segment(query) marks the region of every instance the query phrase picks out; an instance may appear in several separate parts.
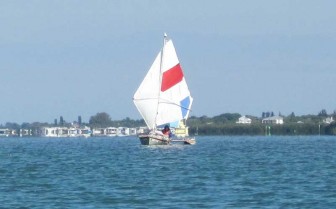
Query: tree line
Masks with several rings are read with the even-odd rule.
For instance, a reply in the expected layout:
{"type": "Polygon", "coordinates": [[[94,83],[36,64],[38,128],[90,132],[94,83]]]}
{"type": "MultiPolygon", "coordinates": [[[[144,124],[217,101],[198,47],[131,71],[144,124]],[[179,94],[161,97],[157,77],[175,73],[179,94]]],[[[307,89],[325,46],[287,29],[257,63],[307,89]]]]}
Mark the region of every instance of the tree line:
{"type": "MultiPolygon", "coordinates": [[[[189,133],[192,135],[198,134],[199,135],[319,135],[336,135],[336,123],[334,122],[327,124],[323,122],[327,117],[332,117],[336,120],[336,111],[329,115],[325,110],[321,110],[317,115],[308,115],[296,116],[294,112],[286,116],[279,113],[279,116],[282,116],[284,120],[284,124],[262,124],[262,118],[274,116],[274,112],[263,112],[260,117],[249,115],[245,116],[252,120],[252,124],[238,124],[236,123],[242,115],[238,113],[225,113],[213,117],[203,116],[191,116],[187,121],[187,126],[189,126],[189,133]]],[[[75,125],[80,126],[88,126],[92,128],[117,127],[141,127],[146,126],[144,119],[134,120],[127,117],[121,120],[113,120],[109,114],[105,112],[100,112],[90,117],[89,122],[83,122],[81,116],[78,116],[77,121],[67,122],[61,115],[58,121],[56,118],[53,123],[41,123],[39,122],[18,124],[9,122],[4,125],[0,125],[0,128],[21,129],[38,129],[47,126],[71,126],[75,125]]]]}
{"type": "Polygon", "coordinates": [[[331,117],[336,120],[336,111],[329,115],[326,110],[323,109],[316,115],[309,114],[309,115],[296,116],[294,112],[286,116],[279,113],[279,116],[283,117],[284,124],[263,124],[262,119],[266,117],[271,117],[276,115],[272,112],[263,112],[260,117],[249,115],[245,116],[252,120],[251,124],[240,124],[236,123],[241,116],[239,113],[226,113],[212,117],[203,116],[199,117],[191,116],[188,121],[189,131],[191,134],[206,135],[320,135],[336,135],[336,123],[335,121],[329,124],[324,122],[327,117],[331,117]]]}

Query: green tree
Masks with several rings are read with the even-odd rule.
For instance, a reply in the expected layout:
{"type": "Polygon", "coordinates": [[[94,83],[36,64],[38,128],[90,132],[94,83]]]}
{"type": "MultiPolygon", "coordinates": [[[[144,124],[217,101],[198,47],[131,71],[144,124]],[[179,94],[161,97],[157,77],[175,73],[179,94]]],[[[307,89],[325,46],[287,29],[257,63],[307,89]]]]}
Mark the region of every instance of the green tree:
{"type": "Polygon", "coordinates": [[[292,112],[288,117],[288,121],[291,122],[296,122],[296,117],[294,112],[292,112]]]}
{"type": "Polygon", "coordinates": [[[8,122],[5,124],[5,127],[12,129],[20,129],[20,125],[16,123],[8,122]]]}
{"type": "Polygon", "coordinates": [[[110,115],[104,112],[100,112],[102,113],[98,113],[94,116],[91,116],[89,122],[89,123],[91,127],[107,127],[111,125],[112,123],[111,117],[109,116],[110,115]]]}
{"type": "Polygon", "coordinates": [[[82,119],[81,116],[78,116],[78,123],[81,127],[82,123],[82,119]]]}
{"type": "Polygon", "coordinates": [[[320,116],[327,117],[328,115],[326,110],[324,109],[323,109],[319,112],[318,116],[320,116]]]}
{"type": "Polygon", "coordinates": [[[60,116],[60,125],[63,126],[64,125],[64,121],[63,116],[60,116]]]}
{"type": "Polygon", "coordinates": [[[226,122],[234,123],[238,120],[241,115],[237,113],[226,113],[216,116],[213,117],[213,121],[216,123],[228,123],[226,122]]]}
{"type": "Polygon", "coordinates": [[[326,126],[326,131],[325,131],[327,135],[336,135],[336,123],[334,122],[326,126]]]}

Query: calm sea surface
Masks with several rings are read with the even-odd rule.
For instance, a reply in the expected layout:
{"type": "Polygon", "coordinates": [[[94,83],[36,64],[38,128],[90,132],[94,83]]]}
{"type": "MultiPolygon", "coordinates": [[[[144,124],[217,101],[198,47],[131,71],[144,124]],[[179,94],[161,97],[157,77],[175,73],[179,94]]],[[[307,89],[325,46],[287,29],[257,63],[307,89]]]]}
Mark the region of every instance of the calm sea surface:
{"type": "Polygon", "coordinates": [[[0,138],[0,208],[336,208],[336,137],[311,136],[307,137],[205,137],[197,137],[197,145],[142,146],[136,137],[110,138],[0,138]]]}

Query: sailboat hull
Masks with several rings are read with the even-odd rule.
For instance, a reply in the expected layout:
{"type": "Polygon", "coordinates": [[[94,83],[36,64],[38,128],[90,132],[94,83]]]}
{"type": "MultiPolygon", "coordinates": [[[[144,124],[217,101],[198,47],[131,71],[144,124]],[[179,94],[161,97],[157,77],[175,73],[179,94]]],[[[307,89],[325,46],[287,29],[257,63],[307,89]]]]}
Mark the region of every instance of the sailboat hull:
{"type": "Polygon", "coordinates": [[[138,136],[142,145],[166,145],[178,143],[182,143],[188,145],[194,145],[196,142],[195,138],[187,137],[180,138],[170,139],[164,136],[160,135],[148,134],[144,135],[140,135],[138,136]]]}
{"type": "Polygon", "coordinates": [[[153,135],[140,135],[138,136],[142,145],[168,145],[170,142],[170,140],[165,138],[165,137],[153,135]]]}

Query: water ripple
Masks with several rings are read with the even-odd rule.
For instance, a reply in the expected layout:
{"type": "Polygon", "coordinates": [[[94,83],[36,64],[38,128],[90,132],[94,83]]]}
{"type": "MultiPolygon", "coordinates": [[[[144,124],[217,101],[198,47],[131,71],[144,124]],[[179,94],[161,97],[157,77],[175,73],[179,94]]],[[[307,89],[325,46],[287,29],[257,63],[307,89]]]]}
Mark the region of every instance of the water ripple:
{"type": "Polygon", "coordinates": [[[1,206],[5,208],[149,208],[333,208],[336,204],[336,154],[336,137],[198,137],[197,145],[189,146],[180,145],[164,146],[141,146],[136,137],[114,138],[59,138],[55,139],[41,138],[0,138],[0,188],[1,206]]]}

